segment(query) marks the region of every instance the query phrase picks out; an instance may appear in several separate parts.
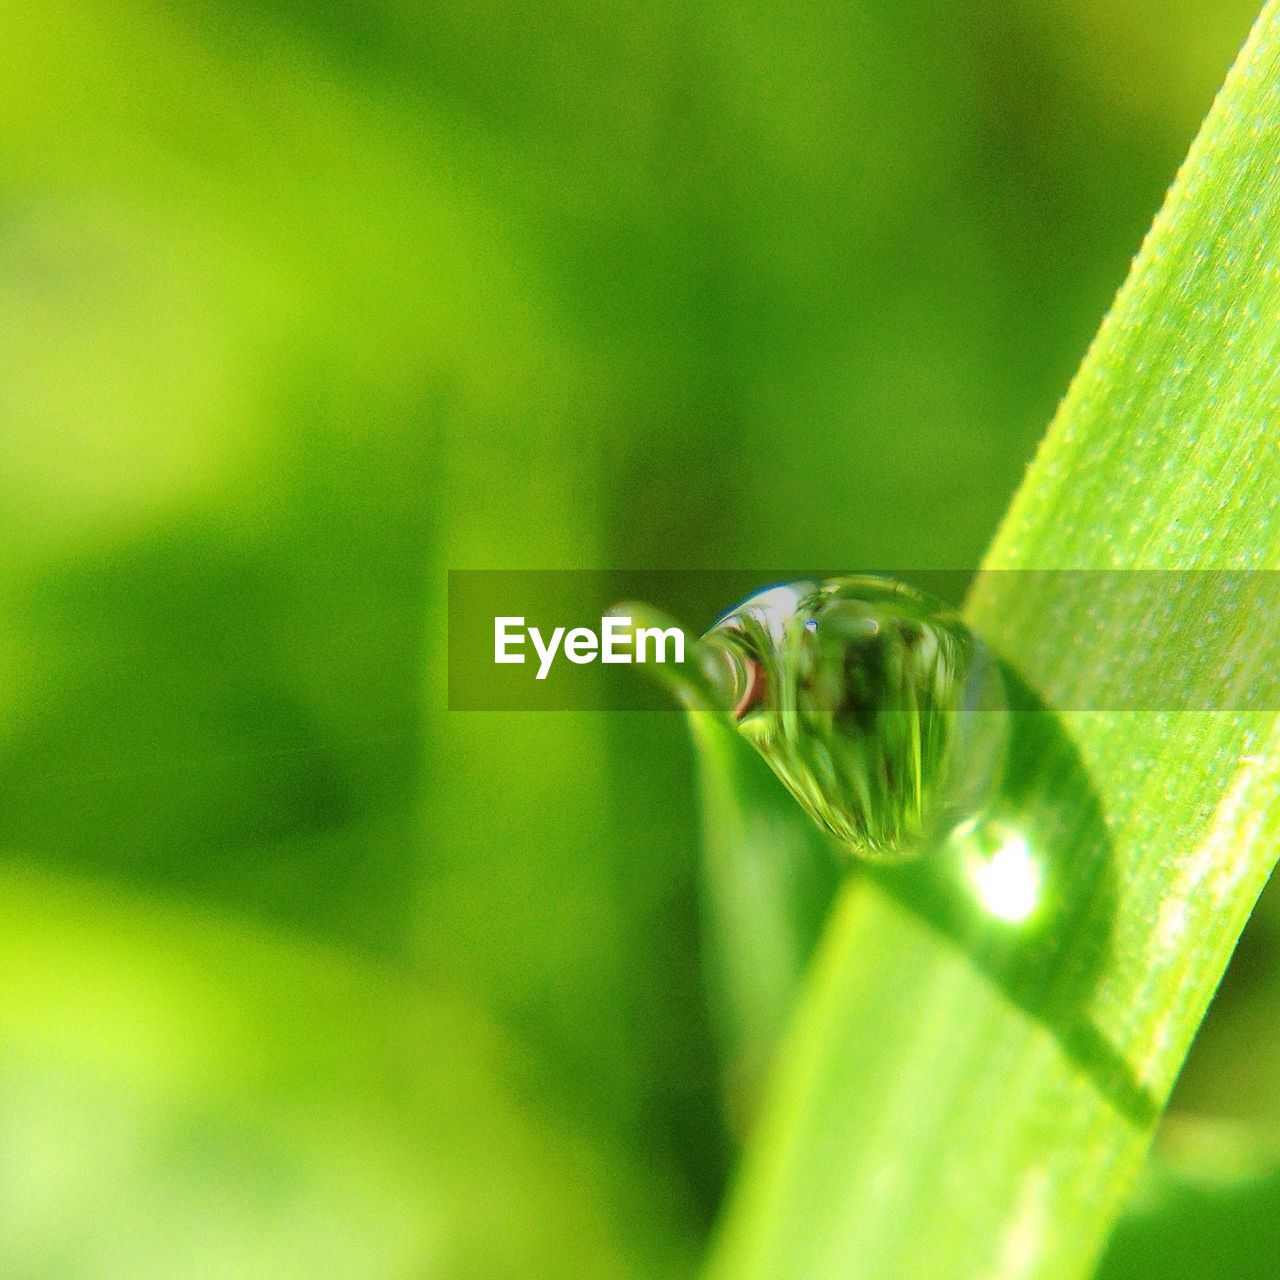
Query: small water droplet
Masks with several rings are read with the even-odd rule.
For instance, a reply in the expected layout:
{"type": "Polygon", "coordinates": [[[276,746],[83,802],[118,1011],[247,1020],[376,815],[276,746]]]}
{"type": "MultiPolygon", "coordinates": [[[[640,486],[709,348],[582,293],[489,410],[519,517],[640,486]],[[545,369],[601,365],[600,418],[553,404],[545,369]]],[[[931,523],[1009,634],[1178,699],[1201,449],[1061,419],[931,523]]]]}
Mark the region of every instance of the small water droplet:
{"type": "Polygon", "coordinates": [[[947,832],[979,811],[1001,779],[1007,732],[1002,681],[985,648],[954,611],[902,584],[881,578],[863,576],[771,586],[728,612],[703,636],[697,648],[719,660],[703,660],[716,675],[706,686],[809,814],[857,855],[884,861],[911,856],[927,837],[947,832]]]}
{"type": "Polygon", "coordinates": [[[1022,925],[1030,921],[1041,905],[1044,888],[1043,869],[1026,836],[1017,826],[997,818],[979,816],[962,821],[948,836],[948,844],[959,856],[963,872],[978,903],[986,913],[1005,924],[1022,925]]]}

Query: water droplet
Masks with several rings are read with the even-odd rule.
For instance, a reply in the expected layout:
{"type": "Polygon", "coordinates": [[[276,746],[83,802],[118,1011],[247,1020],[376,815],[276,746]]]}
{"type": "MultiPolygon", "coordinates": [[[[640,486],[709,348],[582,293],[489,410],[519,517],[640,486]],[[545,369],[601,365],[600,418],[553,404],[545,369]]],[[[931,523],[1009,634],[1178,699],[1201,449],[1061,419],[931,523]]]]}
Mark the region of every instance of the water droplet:
{"type": "MultiPolygon", "coordinates": [[[[1003,688],[997,665],[954,611],[904,585],[882,578],[862,576],[774,586],[753,596],[723,616],[698,644],[709,691],[813,818],[858,855],[883,861],[909,857],[926,838],[947,833],[979,811],[1000,781],[1006,743],[1003,688]]],[[[1013,876],[1010,858],[999,864],[1013,876]]]]}
{"type": "Polygon", "coordinates": [[[1025,834],[1011,823],[989,817],[974,817],[961,822],[949,835],[948,844],[960,855],[963,871],[979,904],[989,915],[1006,924],[1025,924],[1035,915],[1041,903],[1044,886],[1042,869],[1025,834]]]}

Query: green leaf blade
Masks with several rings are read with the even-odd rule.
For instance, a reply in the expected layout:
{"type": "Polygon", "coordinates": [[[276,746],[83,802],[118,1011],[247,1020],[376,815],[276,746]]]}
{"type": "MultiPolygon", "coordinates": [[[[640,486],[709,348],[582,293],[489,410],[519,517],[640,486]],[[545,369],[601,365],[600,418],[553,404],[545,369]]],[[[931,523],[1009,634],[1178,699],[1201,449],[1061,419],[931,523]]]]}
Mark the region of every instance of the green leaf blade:
{"type": "MultiPolygon", "coordinates": [[[[1161,1108],[1280,845],[1280,730],[1275,712],[1160,710],[1070,710],[1057,720],[1062,741],[1022,758],[1018,807],[1071,904],[1057,932],[991,960],[989,942],[950,926],[916,890],[889,877],[848,883],[829,925],[710,1265],[714,1280],[861,1277],[889,1280],[1072,1280],[1089,1275],[1140,1166],[1161,1108]],[[1073,827],[1063,818],[1063,769],[1071,762],[1081,803],[1096,804],[1096,821],[1073,827]]],[[[1257,24],[1081,370],[987,559],[990,570],[1280,568],[1280,455],[1275,427],[1280,391],[1280,7],[1270,4],[1257,24]]],[[[980,577],[967,610],[971,623],[1011,660],[1045,651],[1067,627],[1095,635],[1098,616],[1088,600],[1055,598],[1054,576],[995,572],[980,577]]],[[[1040,692],[1055,706],[1088,707],[1088,690],[1118,658],[1140,663],[1149,639],[1130,617],[1112,616],[1093,662],[1066,664],[1040,692]]],[[[1176,619],[1184,639],[1212,621],[1193,611],[1176,619]]]]}

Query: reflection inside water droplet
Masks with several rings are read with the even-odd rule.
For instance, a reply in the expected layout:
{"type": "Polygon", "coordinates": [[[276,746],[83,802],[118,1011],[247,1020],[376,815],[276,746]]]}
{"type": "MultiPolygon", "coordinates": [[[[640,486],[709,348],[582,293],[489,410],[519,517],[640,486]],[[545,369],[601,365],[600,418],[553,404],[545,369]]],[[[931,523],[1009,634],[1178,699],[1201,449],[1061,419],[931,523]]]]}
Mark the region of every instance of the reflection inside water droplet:
{"type": "Polygon", "coordinates": [[[813,818],[858,855],[887,861],[909,856],[928,838],[944,833],[978,812],[1001,780],[1006,742],[1003,690],[998,670],[981,644],[954,612],[902,584],[866,576],[772,586],[725,614],[698,644],[703,696],[727,713],[813,818]]]}

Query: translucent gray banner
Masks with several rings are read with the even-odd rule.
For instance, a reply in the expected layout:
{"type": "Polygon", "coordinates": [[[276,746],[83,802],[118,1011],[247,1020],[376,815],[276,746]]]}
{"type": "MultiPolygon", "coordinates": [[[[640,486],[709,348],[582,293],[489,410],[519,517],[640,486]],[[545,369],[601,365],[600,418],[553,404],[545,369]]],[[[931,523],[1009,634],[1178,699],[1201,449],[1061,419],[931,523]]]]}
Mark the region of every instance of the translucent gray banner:
{"type": "Polygon", "coordinates": [[[856,573],[898,579],[937,600],[943,609],[960,609],[969,597],[982,604],[981,615],[999,620],[980,637],[1009,671],[1010,706],[1064,710],[1211,711],[1280,709],[1280,573],[1265,571],[940,571],[847,569],[834,570],[453,570],[448,581],[448,707],[460,711],[609,710],[675,710],[678,704],[639,663],[615,659],[634,650],[611,642],[604,619],[619,602],[641,601],[677,621],[693,639],[744,598],[775,584],[822,582],[856,573]],[[1038,637],[1030,647],[1017,641],[1028,633],[1038,637]]]}

